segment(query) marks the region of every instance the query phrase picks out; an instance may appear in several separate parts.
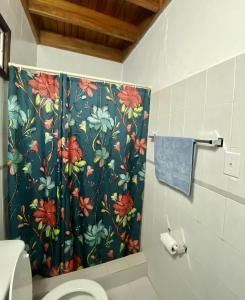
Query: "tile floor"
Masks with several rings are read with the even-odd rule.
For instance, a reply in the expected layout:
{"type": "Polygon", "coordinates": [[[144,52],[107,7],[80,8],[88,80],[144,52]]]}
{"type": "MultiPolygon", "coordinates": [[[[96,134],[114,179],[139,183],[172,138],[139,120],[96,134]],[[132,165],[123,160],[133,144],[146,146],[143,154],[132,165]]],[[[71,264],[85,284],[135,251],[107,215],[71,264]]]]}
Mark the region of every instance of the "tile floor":
{"type": "Polygon", "coordinates": [[[149,277],[141,277],[141,278],[126,284],[113,288],[107,291],[110,300],[126,300],[124,299],[131,300],[159,300],[159,298],[156,293],[151,283],[148,278],[149,277]]]}

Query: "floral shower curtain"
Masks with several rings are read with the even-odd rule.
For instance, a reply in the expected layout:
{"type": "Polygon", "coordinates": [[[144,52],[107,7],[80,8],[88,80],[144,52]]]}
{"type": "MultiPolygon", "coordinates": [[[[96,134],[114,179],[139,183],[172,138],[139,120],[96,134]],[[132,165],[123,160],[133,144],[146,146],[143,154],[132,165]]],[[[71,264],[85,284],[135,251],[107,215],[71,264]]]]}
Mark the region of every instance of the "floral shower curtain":
{"type": "Polygon", "coordinates": [[[149,90],[130,86],[91,81],[86,79],[73,78],[62,74],[54,75],[30,72],[11,67],[10,74],[8,108],[9,112],[8,177],[8,199],[10,238],[23,239],[30,256],[33,273],[45,276],[53,276],[109,261],[139,251],[140,230],[144,182],[150,95],[149,90]]]}

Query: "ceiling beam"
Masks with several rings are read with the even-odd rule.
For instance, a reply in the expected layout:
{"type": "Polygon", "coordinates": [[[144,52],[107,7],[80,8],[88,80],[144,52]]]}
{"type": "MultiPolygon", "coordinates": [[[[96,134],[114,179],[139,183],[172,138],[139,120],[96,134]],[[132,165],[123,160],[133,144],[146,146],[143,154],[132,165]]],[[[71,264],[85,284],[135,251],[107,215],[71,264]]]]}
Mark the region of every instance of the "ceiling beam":
{"type": "Polygon", "coordinates": [[[58,48],[65,50],[77,52],[83,54],[94,56],[105,59],[114,60],[112,61],[122,62],[123,56],[122,51],[117,49],[104,46],[83,40],[54,33],[47,31],[42,31],[41,29],[39,38],[40,40],[40,44],[53,47],[58,48]]]}
{"type": "Polygon", "coordinates": [[[85,7],[80,5],[76,4],[63,0],[29,0],[29,12],[33,14],[39,15],[53,19],[59,21],[75,25],[108,35],[121,39],[132,42],[136,41],[138,38],[138,30],[136,26],[127,22],[121,20],[85,7]]]}
{"type": "Polygon", "coordinates": [[[162,0],[126,0],[129,2],[136,5],[144,8],[151,11],[156,13],[157,12],[160,10],[160,1],[162,0]]]}

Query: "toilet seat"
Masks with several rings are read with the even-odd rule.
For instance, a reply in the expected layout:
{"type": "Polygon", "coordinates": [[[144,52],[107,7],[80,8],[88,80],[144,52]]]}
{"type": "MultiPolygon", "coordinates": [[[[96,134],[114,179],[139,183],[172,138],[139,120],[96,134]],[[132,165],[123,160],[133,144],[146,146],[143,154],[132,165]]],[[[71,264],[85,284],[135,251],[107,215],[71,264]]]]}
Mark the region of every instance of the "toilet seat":
{"type": "Polygon", "coordinates": [[[49,292],[42,300],[57,300],[61,298],[66,296],[66,299],[69,299],[69,295],[70,293],[73,298],[72,294],[76,294],[74,298],[78,296],[79,295],[83,300],[82,296],[84,295],[84,299],[85,299],[89,296],[94,298],[94,300],[108,300],[108,297],[105,291],[102,287],[101,285],[94,281],[85,279],[78,279],[76,280],[71,280],[58,286],[49,292]]]}

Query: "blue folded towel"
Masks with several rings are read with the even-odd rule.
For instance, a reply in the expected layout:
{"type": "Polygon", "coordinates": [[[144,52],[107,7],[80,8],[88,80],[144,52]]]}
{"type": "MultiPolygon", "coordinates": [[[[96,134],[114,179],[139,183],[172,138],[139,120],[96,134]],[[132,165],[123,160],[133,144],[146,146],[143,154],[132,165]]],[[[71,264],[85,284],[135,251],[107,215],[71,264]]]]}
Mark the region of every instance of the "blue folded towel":
{"type": "Polygon", "coordinates": [[[191,189],[196,157],[196,144],[194,139],[189,138],[169,137],[165,137],[155,136],[154,141],[155,142],[154,149],[155,173],[158,180],[165,183],[170,186],[182,192],[188,196],[191,194],[191,189]]]}

